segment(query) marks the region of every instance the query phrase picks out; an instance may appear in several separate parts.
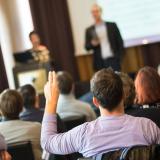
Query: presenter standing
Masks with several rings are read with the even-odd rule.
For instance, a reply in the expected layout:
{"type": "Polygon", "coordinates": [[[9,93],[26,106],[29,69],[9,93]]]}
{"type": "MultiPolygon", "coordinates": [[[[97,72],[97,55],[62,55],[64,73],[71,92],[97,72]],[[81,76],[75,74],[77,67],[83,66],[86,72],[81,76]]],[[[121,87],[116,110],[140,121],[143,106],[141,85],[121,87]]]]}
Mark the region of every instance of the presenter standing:
{"type": "Polygon", "coordinates": [[[88,50],[93,50],[93,66],[95,70],[98,70],[104,68],[112,67],[114,70],[119,71],[121,68],[121,62],[124,52],[123,41],[118,28],[116,24],[112,22],[104,22],[101,16],[102,14],[102,10],[100,6],[96,4],[95,3],[92,7],[91,12],[95,23],[93,25],[86,29],[85,42],[85,48],[88,50]]]}

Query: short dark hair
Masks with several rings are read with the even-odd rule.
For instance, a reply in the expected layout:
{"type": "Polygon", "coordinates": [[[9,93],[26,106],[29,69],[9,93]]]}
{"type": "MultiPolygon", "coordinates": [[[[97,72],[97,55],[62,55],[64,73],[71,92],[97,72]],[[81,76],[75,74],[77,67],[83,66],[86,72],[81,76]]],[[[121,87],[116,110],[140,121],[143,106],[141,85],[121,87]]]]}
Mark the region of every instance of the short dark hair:
{"type": "Polygon", "coordinates": [[[13,119],[18,119],[19,117],[19,115],[23,108],[23,99],[21,95],[15,90],[11,90],[9,89],[4,91],[3,91],[0,96],[0,109],[4,117],[12,120],[13,119]]]}
{"type": "Polygon", "coordinates": [[[34,31],[32,31],[29,33],[29,37],[31,40],[31,36],[35,34],[39,36],[38,32],[34,31]]]}
{"type": "Polygon", "coordinates": [[[34,87],[32,85],[28,84],[26,85],[25,85],[19,88],[18,90],[22,96],[23,97],[24,105],[25,108],[31,108],[35,106],[36,98],[36,91],[34,87]]]}
{"type": "Polygon", "coordinates": [[[121,101],[123,97],[123,86],[121,78],[116,74],[115,74],[113,70],[109,68],[110,69],[103,69],[95,73],[91,81],[91,92],[92,92],[94,97],[97,99],[101,106],[109,111],[113,111],[118,105],[121,101]]]}
{"type": "Polygon", "coordinates": [[[69,94],[71,92],[73,84],[73,79],[71,75],[67,72],[65,71],[59,71],[57,74],[58,86],[61,94],[69,94]]]}

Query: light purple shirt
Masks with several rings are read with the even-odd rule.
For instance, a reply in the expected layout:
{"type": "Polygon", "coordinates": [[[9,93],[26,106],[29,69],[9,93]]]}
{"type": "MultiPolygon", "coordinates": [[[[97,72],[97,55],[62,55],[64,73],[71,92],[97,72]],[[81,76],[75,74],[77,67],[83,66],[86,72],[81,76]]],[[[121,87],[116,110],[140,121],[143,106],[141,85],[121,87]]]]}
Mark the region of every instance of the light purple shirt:
{"type": "Polygon", "coordinates": [[[8,149],[7,148],[7,146],[4,138],[0,133],[0,151],[8,149]]]}
{"type": "Polygon", "coordinates": [[[143,145],[160,144],[160,129],[149,119],[130,116],[125,114],[121,116],[102,116],[94,121],[85,123],[65,133],[57,134],[57,126],[56,115],[49,115],[45,114],[42,125],[41,138],[41,142],[42,148],[50,153],[57,154],[67,154],[71,153],[76,152],[82,153],[84,157],[91,157],[99,154],[104,153],[110,150],[115,149],[122,147],[125,147],[139,145],[143,145]]]}

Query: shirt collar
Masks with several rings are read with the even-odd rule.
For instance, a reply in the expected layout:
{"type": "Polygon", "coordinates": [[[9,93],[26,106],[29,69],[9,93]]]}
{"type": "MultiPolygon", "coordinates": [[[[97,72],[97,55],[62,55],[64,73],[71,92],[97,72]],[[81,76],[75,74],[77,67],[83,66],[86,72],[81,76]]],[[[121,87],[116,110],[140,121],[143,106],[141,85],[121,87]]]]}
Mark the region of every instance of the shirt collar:
{"type": "Polygon", "coordinates": [[[110,115],[112,116],[100,116],[99,119],[109,119],[107,120],[116,119],[120,119],[125,117],[127,115],[125,114],[121,114],[123,115],[116,116],[110,115]]]}

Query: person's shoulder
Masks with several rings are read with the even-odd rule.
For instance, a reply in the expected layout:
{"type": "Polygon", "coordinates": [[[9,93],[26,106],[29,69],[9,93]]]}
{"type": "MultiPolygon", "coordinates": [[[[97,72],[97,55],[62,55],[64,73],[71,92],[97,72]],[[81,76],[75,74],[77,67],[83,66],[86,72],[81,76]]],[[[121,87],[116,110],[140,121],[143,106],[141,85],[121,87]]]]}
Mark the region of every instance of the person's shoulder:
{"type": "Polygon", "coordinates": [[[157,130],[158,128],[157,124],[150,119],[143,117],[135,117],[137,121],[136,122],[137,125],[141,126],[142,130],[147,133],[149,132],[153,132],[157,130]]]}
{"type": "Polygon", "coordinates": [[[7,127],[8,123],[1,121],[0,124],[0,130],[2,130],[2,128],[7,127]]]}
{"type": "Polygon", "coordinates": [[[26,127],[29,132],[33,132],[35,136],[36,135],[39,135],[41,131],[41,124],[38,122],[26,122],[27,126],[26,127]]]}
{"type": "Polygon", "coordinates": [[[117,26],[115,22],[109,21],[105,21],[105,24],[111,26],[117,26]]]}
{"type": "Polygon", "coordinates": [[[30,128],[34,128],[32,129],[37,128],[41,128],[41,124],[38,122],[24,121],[21,120],[21,124],[29,127],[30,128]]]}
{"type": "Polygon", "coordinates": [[[75,101],[77,105],[87,108],[89,108],[90,110],[91,107],[89,103],[81,101],[76,99],[75,101]]]}
{"type": "Polygon", "coordinates": [[[137,117],[130,115],[126,114],[126,117],[131,121],[133,121],[138,124],[146,125],[150,123],[155,123],[153,121],[147,118],[143,117],[137,117]]]}
{"type": "Polygon", "coordinates": [[[95,130],[95,125],[97,124],[98,120],[99,119],[95,119],[95,120],[88,122],[86,122],[74,128],[80,129],[78,130],[83,130],[84,132],[88,132],[90,130],[91,132],[92,129],[95,130]]]}
{"type": "Polygon", "coordinates": [[[0,127],[9,127],[13,125],[13,126],[17,124],[21,124],[21,120],[11,120],[7,121],[4,121],[0,122],[0,127]]]}

